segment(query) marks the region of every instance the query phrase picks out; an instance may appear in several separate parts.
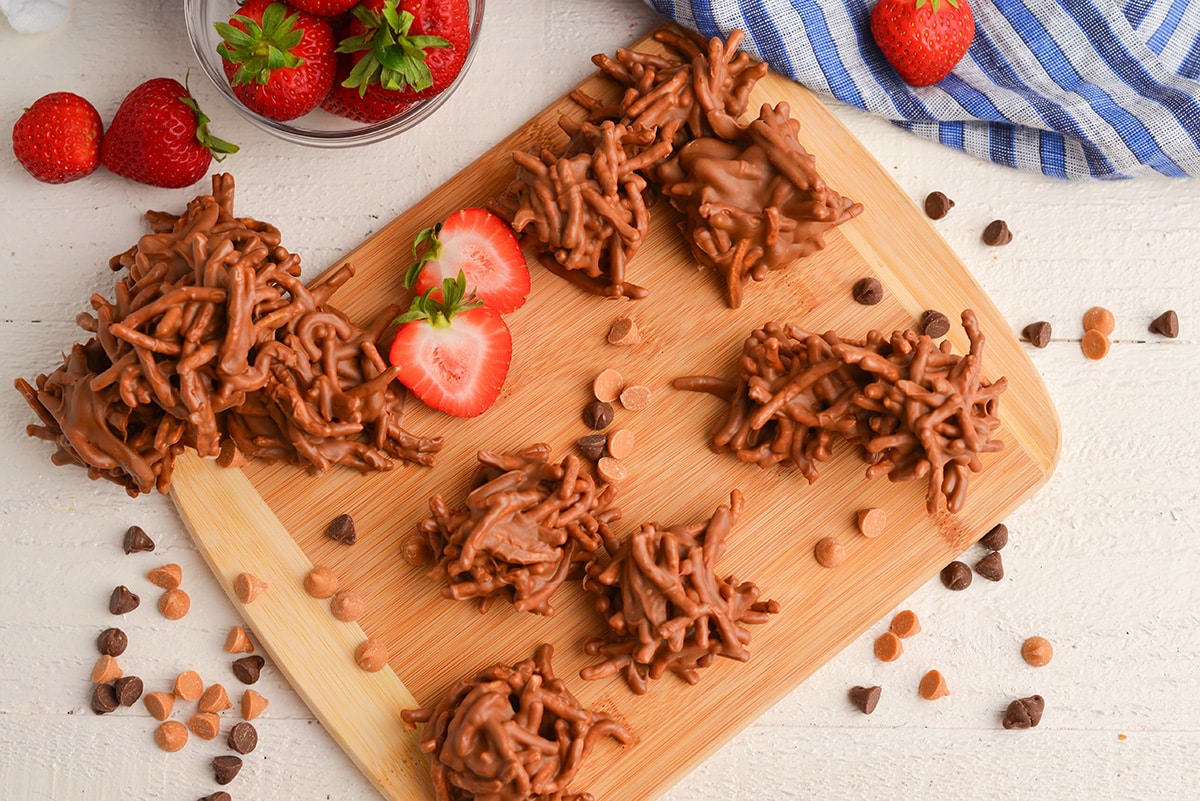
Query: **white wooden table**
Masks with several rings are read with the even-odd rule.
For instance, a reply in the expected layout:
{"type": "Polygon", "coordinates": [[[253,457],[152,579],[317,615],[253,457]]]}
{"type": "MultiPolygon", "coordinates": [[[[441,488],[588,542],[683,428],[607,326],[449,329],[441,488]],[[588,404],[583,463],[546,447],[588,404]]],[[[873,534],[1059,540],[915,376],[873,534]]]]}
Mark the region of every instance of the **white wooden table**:
{"type": "MultiPolygon", "coordinates": [[[[1051,346],[1032,353],[1062,417],[1064,447],[1057,474],[1011,519],[1006,579],[951,594],[934,579],[907,601],[925,625],[899,664],[881,665],[870,652],[879,624],[667,794],[669,799],[1178,799],[1195,797],[1200,755],[1200,269],[1200,182],[1159,180],[1075,185],[1020,174],[929,144],[853,109],[835,110],[915,200],[941,189],[958,204],[938,226],[1017,330],[1036,319],[1055,325],[1051,346]],[[1080,353],[1081,314],[1095,303],[1109,307],[1118,319],[1112,353],[1098,363],[1080,353]],[[1048,700],[1043,725],[1031,731],[1004,731],[998,719],[1008,699],[1037,692],[1048,700]],[[1058,652],[1050,666],[1035,670],[1020,661],[1019,643],[1033,633],[1052,639],[1058,652]],[[929,666],[946,673],[953,695],[934,704],[916,698],[916,681],[929,666]],[[845,699],[853,684],[881,684],[885,693],[876,714],[863,717],[845,699]],[[1181,336],[1170,341],[1147,333],[1147,322],[1168,307],[1179,311],[1181,336]],[[1016,237],[1006,248],[984,247],[979,232],[994,218],[1006,218],[1016,237]]],[[[112,292],[107,260],[142,234],[144,209],[179,209],[194,191],[149,189],[103,172],[64,187],[37,184],[11,159],[8,131],[23,107],[49,91],[72,90],[91,98],[107,121],[128,88],[152,76],[192,74],[191,85],[220,135],[243,146],[225,165],[237,175],[241,210],[277,223],[312,277],[590,72],[589,55],[630,43],[660,21],[637,0],[491,0],[480,53],[464,86],[424,127],[399,139],[353,151],[320,151],[279,143],[241,121],[195,68],[176,1],[141,2],[75,3],[70,21],[53,33],[22,37],[0,22],[0,121],[5,132],[0,167],[0,269],[9,288],[0,299],[0,368],[5,384],[50,368],[79,333],[72,321],[92,292],[112,292]]],[[[122,662],[152,687],[164,687],[184,667],[213,675],[229,662],[221,647],[235,617],[164,497],[130,500],[112,485],[89,482],[81,470],[52,467],[49,446],[23,435],[33,416],[15,390],[0,391],[0,643],[0,798],[22,801],[193,799],[215,791],[207,759],[225,751],[221,742],[194,744],[181,754],[163,754],[150,740],[151,720],[140,706],[100,718],[88,706],[96,634],[112,622],[106,599],[116,583],[144,589],[143,608],[122,622],[132,643],[122,662]],[[168,560],[181,564],[194,611],[175,624],[157,615],[143,572],[168,560]],[[120,536],[134,522],[152,533],[158,552],[123,556],[120,536]]],[[[269,666],[257,688],[273,702],[259,724],[261,743],[229,790],[235,799],[370,801],[378,796],[269,666]]]]}

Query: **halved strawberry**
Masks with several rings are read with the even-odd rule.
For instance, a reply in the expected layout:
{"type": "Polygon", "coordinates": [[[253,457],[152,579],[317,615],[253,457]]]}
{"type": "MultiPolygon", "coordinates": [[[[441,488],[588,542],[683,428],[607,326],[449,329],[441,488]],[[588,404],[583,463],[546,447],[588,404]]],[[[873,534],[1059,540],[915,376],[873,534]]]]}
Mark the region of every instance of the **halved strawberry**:
{"type": "Polygon", "coordinates": [[[441,223],[421,232],[414,241],[413,254],[418,260],[410,269],[406,277],[406,285],[414,287],[418,295],[440,287],[445,280],[463,274],[479,300],[502,315],[522,306],[530,290],[530,276],[524,255],[513,231],[502,219],[482,208],[465,208],[453,214],[441,223]],[[424,244],[425,250],[422,256],[419,251],[424,244]]]}
{"type": "Polygon", "coordinates": [[[442,300],[427,292],[417,296],[408,312],[397,319],[401,324],[390,347],[389,362],[400,368],[398,379],[428,406],[458,417],[475,417],[491,407],[497,398],[507,374],[512,354],[512,335],[499,314],[466,292],[466,277],[460,273],[456,278],[446,278],[441,287],[442,300]]]}

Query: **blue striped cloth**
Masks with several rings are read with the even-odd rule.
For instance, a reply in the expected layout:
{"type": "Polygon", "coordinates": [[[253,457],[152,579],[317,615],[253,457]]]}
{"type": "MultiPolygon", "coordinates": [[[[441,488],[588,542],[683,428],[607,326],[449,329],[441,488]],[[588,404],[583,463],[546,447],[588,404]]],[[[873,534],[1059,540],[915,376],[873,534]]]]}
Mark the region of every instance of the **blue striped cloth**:
{"type": "Polygon", "coordinates": [[[971,3],[977,27],[969,52],[947,78],[930,87],[914,88],[902,82],[878,49],[869,30],[870,3],[865,0],[645,0],[659,12],[708,37],[742,29],[747,35],[744,47],[783,74],[816,91],[883,116],[914,133],[999,164],[1065,179],[1115,179],[1154,174],[1178,177],[1200,175],[1200,5],[1178,0],[977,0],[971,3]]]}

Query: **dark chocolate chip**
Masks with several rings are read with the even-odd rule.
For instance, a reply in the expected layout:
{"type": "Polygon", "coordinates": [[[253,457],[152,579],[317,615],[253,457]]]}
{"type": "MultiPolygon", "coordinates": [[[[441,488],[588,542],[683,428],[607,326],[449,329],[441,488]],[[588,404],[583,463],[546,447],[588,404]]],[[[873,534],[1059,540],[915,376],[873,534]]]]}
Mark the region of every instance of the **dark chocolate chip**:
{"type": "Polygon", "coordinates": [[[1009,532],[1005,523],[999,523],[991,529],[980,539],[979,543],[985,548],[992,551],[1000,551],[1007,545],[1009,537],[1009,532]]]}
{"type": "Polygon", "coordinates": [[[335,518],[328,526],[326,530],[326,536],[335,541],[350,545],[355,544],[357,538],[355,525],[352,517],[348,514],[342,514],[335,518]]]}
{"type": "Polygon", "coordinates": [[[113,681],[113,688],[116,694],[117,699],[122,706],[131,706],[139,700],[142,695],[144,687],[143,682],[138,676],[124,676],[113,681]]]}
{"type": "Polygon", "coordinates": [[[100,634],[97,640],[97,648],[101,654],[116,657],[124,653],[128,645],[128,639],[126,634],[119,628],[108,628],[100,634]]]}
{"type": "Polygon", "coordinates": [[[213,758],[211,763],[216,783],[223,786],[229,784],[239,773],[243,765],[243,761],[240,757],[227,755],[221,755],[213,758]]]}
{"type": "Polygon", "coordinates": [[[604,455],[607,444],[607,437],[603,434],[591,434],[579,438],[576,443],[578,450],[583,457],[591,461],[596,462],[604,455]]]}
{"type": "Polygon", "coordinates": [[[975,565],[976,572],[982,577],[990,581],[997,582],[1004,578],[1004,572],[1002,558],[999,552],[993,551],[979,560],[975,565]]]}
{"type": "Polygon", "coordinates": [[[1025,729],[1037,726],[1040,722],[1044,711],[1044,698],[1038,694],[1028,697],[1014,700],[1008,705],[1003,718],[1003,728],[1008,729],[1025,729]]]}
{"type": "Polygon", "coordinates": [[[925,197],[924,208],[928,218],[936,220],[944,218],[955,205],[955,202],[939,191],[934,191],[925,197]]]}
{"type": "Polygon", "coordinates": [[[927,310],[922,314],[921,321],[922,332],[932,338],[939,338],[944,336],[950,331],[950,321],[946,315],[936,310],[927,310]]]}
{"type": "Polygon", "coordinates": [[[993,246],[999,246],[1008,244],[1012,241],[1013,235],[1007,224],[1004,220],[994,220],[987,225],[984,230],[982,236],[983,241],[986,245],[993,246]]]}
{"type": "Polygon", "coordinates": [[[1038,321],[1025,326],[1022,332],[1022,336],[1032,344],[1035,348],[1045,348],[1051,340],[1052,332],[1051,323],[1044,321],[1038,321]]]}
{"type": "Polygon", "coordinates": [[[155,548],[155,544],[141,527],[134,525],[129,528],[125,533],[123,541],[123,549],[125,554],[131,554],[135,552],[152,552],[155,548]]]}
{"type": "Polygon", "coordinates": [[[882,284],[877,278],[869,276],[861,279],[856,282],[852,289],[852,297],[858,303],[864,305],[873,305],[877,304],[882,300],[884,292],[882,284]]]}
{"type": "Polygon", "coordinates": [[[866,687],[860,686],[853,686],[849,692],[849,697],[852,703],[862,712],[869,715],[874,711],[878,703],[881,693],[881,687],[877,686],[866,687]]]}
{"type": "Polygon", "coordinates": [[[132,611],[137,608],[140,603],[140,598],[124,585],[119,585],[113,591],[110,597],[109,605],[109,609],[112,614],[124,614],[132,611]]]}
{"type": "Polygon", "coordinates": [[[258,681],[265,662],[264,657],[257,655],[252,655],[237,659],[232,664],[232,670],[236,677],[244,684],[250,685],[254,684],[258,681]]]}
{"type": "Polygon", "coordinates": [[[207,796],[200,798],[199,801],[232,801],[232,797],[228,792],[222,791],[218,791],[207,796]]]}
{"type": "Polygon", "coordinates": [[[1157,317],[1150,323],[1149,328],[1150,332],[1169,338],[1176,338],[1179,333],[1179,325],[1177,313],[1173,310],[1168,310],[1157,317]]]}
{"type": "Polygon", "coordinates": [[[118,708],[119,702],[116,692],[111,684],[98,684],[94,686],[91,701],[91,707],[94,712],[99,715],[107,714],[112,712],[118,708]]]}
{"type": "Polygon", "coordinates": [[[236,724],[231,729],[227,739],[227,744],[233,751],[243,755],[248,754],[254,750],[257,745],[258,738],[256,729],[251,723],[243,721],[236,724]]]}
{"type": "Polygon", "coordinates": [[[941,570],[940,577],[944,586],[953,591],[961,591],[967,589],[972,581],[972,575],[970,567],[961,561],[953,561],[941,570]]]}
{"type": "Polygon", "coordinates": [[[595,399],[585,407],[582,415],[584,424],[595,430],[602,430],[612,423],[614,416],[614,407],[609,403],[595,399]]]}

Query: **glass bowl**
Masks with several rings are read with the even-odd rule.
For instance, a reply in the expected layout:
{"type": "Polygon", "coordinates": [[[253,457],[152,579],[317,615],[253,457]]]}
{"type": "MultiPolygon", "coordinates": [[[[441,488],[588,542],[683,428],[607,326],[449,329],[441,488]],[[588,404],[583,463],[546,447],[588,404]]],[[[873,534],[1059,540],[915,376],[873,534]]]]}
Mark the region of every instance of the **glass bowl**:
{"type": "Polygon", "coordinates": [[[216,49],[222,40],[214,27],[214,22],[226,22],[240,7],[237,0],[184,0],[183,4],[187,30],[192,47],[203,70],[223,97],[244,117],[258,127],[284,140],[301,145],[332,148],[357,146],[377,142],[411,129],[428,117],[448,99],[461,83],[473,60],[481,30],[485,0],[469,0],[471,45],[463,68],[452,84],[439,94],[415,104],[397,116],[376,123],[361,123],[331,114],[319,108],[299,118],[283,122],[264,117],[244,106],[233,93],[222,67],[222,59],[216,49]]]}

